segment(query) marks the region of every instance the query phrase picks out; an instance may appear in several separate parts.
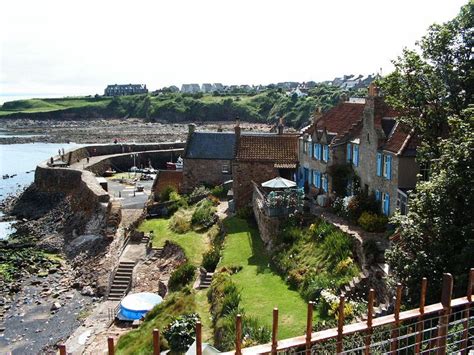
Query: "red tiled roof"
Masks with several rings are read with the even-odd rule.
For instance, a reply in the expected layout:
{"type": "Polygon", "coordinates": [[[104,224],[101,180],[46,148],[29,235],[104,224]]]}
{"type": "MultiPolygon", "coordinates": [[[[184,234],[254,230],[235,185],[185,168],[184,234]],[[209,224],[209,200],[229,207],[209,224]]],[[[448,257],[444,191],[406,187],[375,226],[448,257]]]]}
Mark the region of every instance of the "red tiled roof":
{"type": "Polygon", "coordinates": [[[374,100],[374,121],[375,127],[381,127],[382,118],[387,117],[396,118],[399,114],[395,110],[384,101],[383,97],[375,97],[374,100]]]}
{"type": "Polygon", "coordinates": [[[397,123],[392,132],[385,143],[382,148],[388,151],[392,152],[396,154],[403,154],[407,150],[415,150],[417,145],[418,141],[413,135],[411,131],[407,126],[397,123]]]}
{"type": "MultiPolygon", "coordinates": [[[[343,102],[322,115],[316,122],[316,130],[322,130],[326,129],[328,133],[335,133],[335,139],[340,138],[358,126],[362,121],[365,104],[355,103],[343,102]]],[[[315,129],[315,124],[312,124],[306,132],[312,134],[315,129]]]]}
{"type": "Polygon", "coordinates": [[[298,143],[298,135],[282,134],[284,135],[272,134],[258,134],[254,135],[246,134],[242,134],[238,140],[236,156],[236,160],[247,161],[267,161],[281,164],[286,163],[297,163],[298,161],[297,151],[298,143]]]}
{"type": "Polygon", "coordinates": [[[179,192],[181,188],[183,180],[183,172],[180,170],[160,170],[158,174],[157,180],[155,185],[153,189],[154,192],[161,193],[167,186],[173,187],[179,192]]]}

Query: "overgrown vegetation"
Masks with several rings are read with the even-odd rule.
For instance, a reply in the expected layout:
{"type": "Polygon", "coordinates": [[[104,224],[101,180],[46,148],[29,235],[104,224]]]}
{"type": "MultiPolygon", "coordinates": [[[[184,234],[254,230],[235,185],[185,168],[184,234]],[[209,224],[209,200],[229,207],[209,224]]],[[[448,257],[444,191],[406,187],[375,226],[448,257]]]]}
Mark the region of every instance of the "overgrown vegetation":
{"type": "Polygon", "coordinates": [[[188,284],[194,280],[195,272],[196,270],[194,266],[186,262],[178,267],[178,268],[174,270],[170,277],[168,284],[168,288],[172,291],[176,291],[181,289],[188,285],[188,284]]]}
{"type": "Polygon", "coordinates": [[[335,293],[361,271],[360,270],[352,254],[352,238],[332,225],[322,220],[318,220],[308,227],[301,227],[300,223],[297,218],[290,218],[283,227],[277,241],[276,251],[272,257],[272,261],[279,273],[285,277],[291,288],[298,290],[305,300],[320,301],[321,291],[326,290],[335,293]]]}
{"type": "Polygon", "coordinates": [[[196,324],[199,319],[198,315],[194,313],[182,315],[176,318],[167,326],[163,333],[164,336],[168,343],[171,352],[179,354],[186,352],[193,343],[195,339],[196,328],[196,324]]]}
{"type": "Polygon", "coordinates": [[[197,203],[196,207],[192,216],[191,221],[192,225],[198,228],[206,229],[212,226],[216,222],[217,218],[216,214],[216,210],[212,202],[207,199],[203,199],[203,200],[197,203]]]}

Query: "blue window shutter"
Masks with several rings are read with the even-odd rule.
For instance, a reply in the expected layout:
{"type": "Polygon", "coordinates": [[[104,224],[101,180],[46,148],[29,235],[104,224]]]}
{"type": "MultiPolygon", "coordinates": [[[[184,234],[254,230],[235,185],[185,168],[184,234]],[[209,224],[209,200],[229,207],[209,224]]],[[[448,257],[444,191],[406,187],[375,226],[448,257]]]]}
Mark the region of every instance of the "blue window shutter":
{"type": "Polygon", "coordinates": [[[313,145],[310,141],[308,144],[308,154],[311,159],[312,156],[312,147],[313,145]]]}
{"type": "Polygon", "coordinates": [[[387,156],[387,179],[391,180],[392,161],[392,156],[387,156]]]}
{"type": "Polygon", "coordinates": [[[316,172],[316,186],[317,188],[321,188],[321,176],[320,172],[316,172]]]}
{"type": "Polygon", "coordinates": [[[316,160],[317,158],[317,148],[318,144],[316,143],[314,143],[313,146],[313,156],[316,160]]]}
{"type": "Polygon", "coordinates": [[[388,216],[390,212],[390,197],[388,193],[386,193],[384,197],[383,206],[383,213],[388,216]]]}
{"type": "Polygon", "coordinates": [[[358,144],[354,144],[353,147],[353,164],[356,166],[360,165],[359,164],[359,146],[358,144]]]}
{"type": "Polygon", "coordinates": [[[328,162],[329,160],[329,147],[328,145],[324,145],[324,161],[328,162]]]}
{"type": "Polygon", "coordinates": [[[349,164],[352,160],[352,144],[350,143],[347,144],[346,153],[346,159],[348,163],[349,161],[349,164]]]}
{"type": "Polygon", "coordinates": [[[381,153],[377,153],[377,159],[376,166],[377,176],[382,176],[382,155],[381,153]]]}
{"type": "Polygon", "coordinates": [[[318,143],[316,144],[315,145],[315,158],[318,160],[320,160],[320,144],[318,143]]]}

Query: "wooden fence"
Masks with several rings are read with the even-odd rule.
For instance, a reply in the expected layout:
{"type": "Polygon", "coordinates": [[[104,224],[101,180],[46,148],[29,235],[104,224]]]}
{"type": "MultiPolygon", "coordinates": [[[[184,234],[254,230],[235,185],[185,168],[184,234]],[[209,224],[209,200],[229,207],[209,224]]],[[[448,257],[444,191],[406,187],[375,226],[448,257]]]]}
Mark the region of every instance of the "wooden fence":
{"type": "MultiPolygon", "coordinates": [[[[345,325],[344,312],[345,297],[340,297],[337,327],[313,333],[313,303],[309,301],[307,311],[307,322],[305,335],[278,341],[279,308],[273,308],[272,338],[270,343],[246,348],[242,348],[242,317],[237,315],[236,322],[235,349],[222,355],[238,354],[293,354],[297,355],[326,354],[439,354],[453,353],[467,355],[474,347],[474,301],[473,297],[474,279],[474,267],[470,271],[466,296],[452,299],[453,281],[451,274],[443,274],[442,294],[440,302],[425,306],[427,279],[422,279],[420,303],[419,308],[401,312],[402,286],[397,284],[395,305],[393,314],[373,319],[373,311],[375,294],[373,289],[369,290],[367,321],[345,325]]],[[[197,321],[196,328],[196,355],[202,355],[202,325],[197,321]]],[[[153,332],[153,354],[160,354],[159,332],[156,328],[153,332]]],[[[114,355],[114,338],[108,338],[108,353],[114,355]]],[[[59,346],[60,354],[66,355],[65,346],[59,346]]]]}

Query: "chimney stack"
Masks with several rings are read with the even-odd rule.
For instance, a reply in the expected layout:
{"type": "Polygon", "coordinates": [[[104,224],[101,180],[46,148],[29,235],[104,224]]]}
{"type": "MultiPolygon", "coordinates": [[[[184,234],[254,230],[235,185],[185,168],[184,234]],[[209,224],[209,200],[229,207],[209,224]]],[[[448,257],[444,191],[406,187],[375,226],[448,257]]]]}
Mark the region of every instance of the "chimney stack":
{"type": "Polygon", "coordinates": [[[237,139],[241,138],[240,137],[241,132],[240,123],[240,119],[238,118],[236,118],[234,130],[235,130],[235,134],[237,139]]]}
{"type": "Polygon", "coordinates": [[[375,83],[373,82],[371,82],[368,88],[368,96],[371,97],[377,97],[379,94],[379,90],[375,83]]]}
{"type": "Polygon", "coordinates": [[[195,124],[188,124],[188,136],[190,136],[194,133],[195,129],[196,125],[195,127],[195,124]]]}
{"type": "Polygon", "coordinates": [[[283,133],[284,124],[283,123],[283,117],[280,117],[279,119],[279,123],[277,129],[278,135],[282,135],[283,133]]]}
{"type": "Polygon", "coordinates": [[[348,101],[348,97],[347,93],[344,92],[344,94],[343,92],[340,96],[339,103],[343,103],[347,101],[348,101]]]}
{"type": "Polygon", "coordinates": [[[313,117],[313,124],[316,124],[318,120],[322,117],[322,108],[319,106],[318,106],[315,111],[313,117]]]}
{"type": "Polygon", "coordinates": [[[222,127],[223,126],[219,124],[217,130],[217,132],[222,132],[223,131],[222,127]]]}

